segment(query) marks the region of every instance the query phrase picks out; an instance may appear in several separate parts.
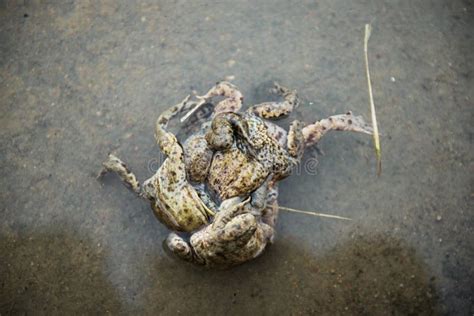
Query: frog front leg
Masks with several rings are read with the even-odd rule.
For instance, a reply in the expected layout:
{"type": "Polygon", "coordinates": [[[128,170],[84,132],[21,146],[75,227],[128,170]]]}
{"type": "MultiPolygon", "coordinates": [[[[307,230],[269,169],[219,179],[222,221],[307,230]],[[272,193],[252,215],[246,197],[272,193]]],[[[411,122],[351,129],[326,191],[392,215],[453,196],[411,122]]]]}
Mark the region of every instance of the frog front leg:
{"type": "Polygon", "coordinates": [[[176,105],[171,107],[163,112],[158,118],[156,122],[155,129],[155,138],[161,150],[164,154],[169,155],[175,143],[177,143],[175,135],[167,131],[167,126],[170,120],[178,114],[182,112],[190,109],[197,104],[193,101],[189,101],[191,95],[188,95],[185,99],[176,105]]]}
{"type": "Polygon", "coordinates": [[[371,126],[365,122],[362,116],[354,116],[350,111],[345,114],[334,115],[316,122],[308,125],[304,127],[302,131],[304,139],[305,145],[309,146],[317,144],[322,137],[328,132],[332,130],[341,131],[347,131],[358,132],[368,134],[370,135],[374,132],[371,126]]]}

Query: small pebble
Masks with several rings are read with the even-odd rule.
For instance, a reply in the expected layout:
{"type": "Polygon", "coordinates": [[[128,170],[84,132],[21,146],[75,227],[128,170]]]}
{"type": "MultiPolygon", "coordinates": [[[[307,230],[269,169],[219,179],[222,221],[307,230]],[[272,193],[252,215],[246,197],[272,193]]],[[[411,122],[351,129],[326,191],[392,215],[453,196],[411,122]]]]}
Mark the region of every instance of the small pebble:
{"type": "Polygon", "coordinates": [[[442,219],[442,218],[439,214],[436,218],[437,221],[441,221],[442,219]]]}
{"type": "Polygon", "coordinates": [[[389,79],[393,82],[396,82],[395,76],[394,78],[393,76],[389,79]]]}

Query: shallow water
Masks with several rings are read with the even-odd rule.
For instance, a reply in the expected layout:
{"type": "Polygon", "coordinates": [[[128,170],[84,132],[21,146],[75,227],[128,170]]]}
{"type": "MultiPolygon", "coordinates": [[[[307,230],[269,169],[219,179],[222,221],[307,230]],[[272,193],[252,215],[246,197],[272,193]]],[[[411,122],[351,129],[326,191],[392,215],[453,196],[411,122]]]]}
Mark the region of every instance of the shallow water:
{"type": "MultiPolygon", "coordinates": [[[[173,2],[84,1],[49,4],[35,1],[0,1],[1,202],[0,223],[0,314],[66,313],[242,314],[252,312],[260,314],[472,314],[474,286],[473,185],[473,3],[469,1],[265,1],[173,2]],[[108,176],[103,184],[94,178],[109,150],[124,158],[142,181],[149,176],[160,154],[153,141],[153,122],[160,112],[194,90],[203,93],[216,81],[231,75],[250,104],[267,100],[264,86],[274,80],[298,90],[303,102],[295,116],[307,122],[349,110],[370,118],[363,55],[363,26],[372,21],[373,33],[369,43],[369,56],[383,149],[383,174],[375,177],[375,160],[370,136],[332,132],[319,145],[324,152],[318,164],[287,179],[280,186],[280,205],[350,217],[352,222],[280,213],[276,243],[259,259],[228,271],[206,271],[168,257],[161,245],[168,231],[155,219],[148,206],[124,188],[116,178],[108,176]]],[[[315,162],[307,155],[305,164],[315,162]]]]}

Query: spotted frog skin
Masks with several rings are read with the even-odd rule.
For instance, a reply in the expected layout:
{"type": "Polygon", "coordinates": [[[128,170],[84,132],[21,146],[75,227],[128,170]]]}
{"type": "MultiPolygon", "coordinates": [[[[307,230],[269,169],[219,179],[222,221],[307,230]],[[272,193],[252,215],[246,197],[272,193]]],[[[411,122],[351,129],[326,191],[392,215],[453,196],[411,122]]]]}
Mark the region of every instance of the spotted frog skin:
{"type": "MultiPolygon", "coordinates": [[[[335,115],[305,126],[300,122],[296,120],[292,122],[288,132],[269,120],[280,119],[289,115],[300,103],[296,92],[275,83],[273,91],[284,99],[280,102],[266,102],[251,107],[243,113],[238,112],[242,104],[242,93],[233,85],[227,82],[220,82],[204,96],[199,98],[204,102],[209,102],[211,97],[220,95],[226,98],[215,107],[220,109],[212,117],[211,125],[207,124],[198,137],[201,145],[198,152],[206,152],[206,155],[200,155],[197,164],[190,157],[187,167],[192,175],[193,165],[199,165],[199,171],[206,170],[200,174],[199,181],[207,181],[208,188],[222,200],[237,196],[244,196],[259,187],[270,174],[274,180],[280,180],[288,176],[296,164],[301,160],[305,147],[317,144],[323,135],[332,130],[354,131],[371,134],[371,129],[360,116],[353,116],[351,112],[341,115],[335,115]]],[[[184,148],[190,153],[195,152],[192,148],[184,148]]]]}
{"type": "Polygon", "coordinates": [[[140,196],[150,201],[154,213],[159,220],[169,228],[176,231],[191,232],[209,223],[215,214],[215,210],[210,209],[202,200],[197,189],[190,184],[187,179],[183,149],[174,135],[166,130],[167,124],[172,117],[184,110],[189,110],[194,103],[189,102],[189,96],[179,104],[170,108],[159,117],[156,124],[155,138],[161,150],[167,157],[156,173],[149,179],[144,182],[143,187],[141,187],[135,176],[128,168],[124,162],[114,155],[109,155],[108,159],[103,163],[103,169],[100,175],[110,172],[114,172],[140,196]]]}
{"type": "MultiPolygon", "coordinates": [[[[157,218],[170,229],[177,232],[196,232],[191,235],[190,244],[174,232],[167,237],[167,246],[174,253],[184,259],[211,267],[219,266],[224,267],[239,264],[258,256],[273,239],[274,231],[273,226],[276,220],[277,209],[276,200],[277,189],[275,184],[268,181],[253,192],[248,192],[246,200],[238,197],[224,201],[217,207],[214,202],[206,193],[202,185],[197,183],[191,184],[188,180],[188,176],[186,168],[186,154],[174,135],[167,131],[166,127],[170,119],[178,113],[189,109],[196,104],[192,102],[187,98],[179,104],[170,108],[159,117],[156,124],[155,136],[160,148],[168,157],[156,173],[141,186],[136,177],[122,160],[111,154],[104,163],[100,176],[104,175],[108,172],[114,172],[135,192],[140,196],[150,201],[153,210],[157,218]],[[213,218],[218,209],[219,213],[213,218]],[[262,220],[266,219],[267,223],[262,220]]],[[[200,137],[198,132],[184,143],[194,150],[192,157],[197,157],[207,150],[200,143],[200,137]]],[[[245,155],[240,154],[242,167],[246,167],[247,161],[245,155]]],[[[195,179],[199,178],[199,174],[194,174],[195,179]]]]}
{"type": "Polygon", "coordinates": [[[208,188],[213,192],[220,201],[237,196],[245,197],[261,185],[270,174],[276,179],[286,178],[301,157],[304,146],[301,122],[295,121],[291,124],[288,138],[284,130],[262,118],[278,119],[287,115],[300,104],[296,93],[275,83],[275,92],[283,97],[283,102],[268,102],[253,106],[247,112],[239,113],[243,101],[242,93],[233,85],[224,81],[211,88],[207,94],[198,98],[204,103],[208,104],[212,97],[223,96],[224,100],[217,103],[210,119],[202,125],[201,131],[193,135],[184,143],[186,167],[190,181],[207,184],[208,188]],[[280,144],[271,133],[276,129],[288,141],[284,145],[280,144]]]}
{"type": "Polygon", "coordinates": [[[221,203],[219,211],[214,219],[213,223],[192,234],[189,241],[175,233],[171,233],[166,240],[167,247],[181,259],[210,268],[226,268],[246,262],[260,255],[268,244],[273,242],[274,232],[274,227],[278,213],[278,206],[277,202],[278,190],[275,182],[268,181],[258,189],[248,198],[244,200],[240,197],[231,198],[221,203]],[[262,210],[256,205],[265,205],[262,210]]]}

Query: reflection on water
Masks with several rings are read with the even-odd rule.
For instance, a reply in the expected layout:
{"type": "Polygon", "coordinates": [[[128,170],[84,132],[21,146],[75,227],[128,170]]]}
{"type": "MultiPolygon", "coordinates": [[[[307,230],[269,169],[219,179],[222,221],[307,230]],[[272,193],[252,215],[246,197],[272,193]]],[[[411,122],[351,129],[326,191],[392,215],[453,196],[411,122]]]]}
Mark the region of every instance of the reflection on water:
{"type": "Polygon", "coordinates": [[[47,313],[80,311],[87,313],[115,313],[119,311],[142,312],[148,311],[171,314],[177,311],[184,313],[225,313],[240,314],[258,310],[270,314],[278,312],[344,314],[392,314],[433,315],[436,311],[436,294],[433,281],[427,268],[416,255],[415,251],[401,241],[383,236],[357,237],[341,244],[333,250],[323,255],[315,256],[288,239],[282,240],[265,255],[255,261],[228,271],[210,271],[163,256],[150,257],[145,260],[136,259],[141,268],[129,277],[143,278],[138,273],[146,274],[138,292],[134,294],[134,302],[127,306],[120,294],[111,285],[104,260],[108,253],[86,239],[70,235],[66,232],[35,234],[27,239],[10,240],[3,238],[0,242],[0,246],[8,252],[2,264],[2,275],[7,276],[3,281],[2,313],[19,314],[31,310],[47,313]]]}

